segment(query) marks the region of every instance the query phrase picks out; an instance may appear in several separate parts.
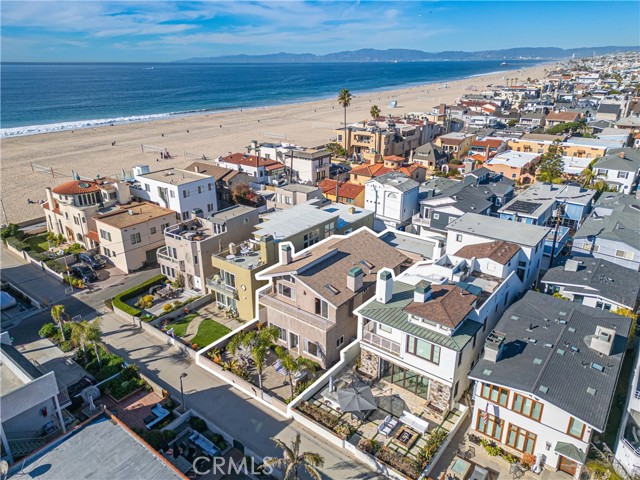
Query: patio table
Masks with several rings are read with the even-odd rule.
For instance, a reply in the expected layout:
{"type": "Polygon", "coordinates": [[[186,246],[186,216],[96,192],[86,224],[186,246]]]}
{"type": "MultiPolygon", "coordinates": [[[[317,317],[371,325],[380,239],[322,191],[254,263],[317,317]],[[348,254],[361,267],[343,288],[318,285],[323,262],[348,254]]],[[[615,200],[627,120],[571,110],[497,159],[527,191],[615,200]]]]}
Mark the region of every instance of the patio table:
{"type": "Polygon", "coordinates": [[[470,471],[472,466],[471,463],[456,456],[451,464],[447,470],[445,477],[448,480],[452,479],[461,480],[465,480],[470,471]]]}

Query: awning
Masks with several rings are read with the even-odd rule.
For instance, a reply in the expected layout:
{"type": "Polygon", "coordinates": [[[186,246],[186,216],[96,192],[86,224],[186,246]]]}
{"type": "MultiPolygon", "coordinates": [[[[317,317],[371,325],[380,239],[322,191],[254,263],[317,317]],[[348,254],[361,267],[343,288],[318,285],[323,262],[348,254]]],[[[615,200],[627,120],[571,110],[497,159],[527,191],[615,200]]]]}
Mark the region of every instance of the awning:
{"type": "Polygon", "coordinates": [[[586,460],[586,453],[582,451],[572,444],[563,442],[556,442],[555,452],[556,452],[564,456],[581,464],[585,464],[586,460]]]}
{"type": "Polygon", "coordinates": [[[86,235],[86,237],[92,240],[97,243],[100,243],[100,240],[97,232],[93,231],[89,231],[86,235]]]}

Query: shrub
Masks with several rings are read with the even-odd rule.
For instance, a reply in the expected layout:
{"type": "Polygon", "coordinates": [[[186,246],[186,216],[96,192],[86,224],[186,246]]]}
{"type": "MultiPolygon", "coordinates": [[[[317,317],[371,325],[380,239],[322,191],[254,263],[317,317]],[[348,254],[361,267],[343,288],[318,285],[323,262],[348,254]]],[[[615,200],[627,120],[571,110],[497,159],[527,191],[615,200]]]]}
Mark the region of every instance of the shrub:
{"type": "Polygon", "coordinates": [[[534,455],[527,453],[525,453],[522,457],[521,462],[526,468],[531,469],[532,466],[536,464],[536,459],[534,455]]]}
{"type": "Polygon", "coordinates": [[[176,437],[176,433],[171,430],[159,431],[161,430],[150,430],[142,434],[142,439],[146,442],[153,448],[156,450],[166,450],[170,441],[176,437]]]}
{"type": "Polygon", "coordinates": [[[14,248],[19,251],[28,250],[30,249],[30,246],[26,243],[15,237],[10,237],[6,239],[6,243],[14,248]]]}
{"type": "Polygon", "coordinates": [[[129,305],[125,302],[142,294],[147,292],[150,287],[164,283],[166,277],[163,275],[158,275],[130,289],[120,293],[113,298],[112,305],[130,315],[135,316],[139,316],[142,311],[129,305]]]}
{"type": "Polygon", "coordinates": [[[205,422],[202,418],[196,416],[192,416],[189,420],[189,426],[194,430],[200,433],[202,433],[206,431],[207,430],[207,426],[205,422]]]}
{"type": "Polygon", "coordinates": [[[163,311],[166,313],[170,312],[174,308],[172,304],[170,303],[168,303],[163,306],[163,311]]]}
{"type": "Polygon", "coordinates": [[[424,470],[430,463],[446,439],[447,437],[447,432],[443,429],[439,428],[431,433],[424,446],[419,452],[417,458],[418,463],[420,466],[420,470],[424,470]]]}
{"type": "Polygon", "coordinates": [[[56,326],[52,323],[47,323],[43,325],[39,331],[39,336],[42,338],[50,338],[58,334],[58,330],[56,326]]]}
{"type": "Polygon", "coordinates": [[[212,442],[222,451],[223,451],[228,447],[228,443],[221,434],[216,433],[206,432],[205,437],[212,442]]]}
{"type": "Polygon", "coordinates": [[[65,250],[65,254],[77,254],[81,253],[85,250],[83,246],[78,243],[74,243],[71,245],[66,249],[65,250]]]}
{"type": "Polygon", "coordinates": [[[45,265],[55,272],[61,274],[66,273],[67,270],[65,266],[56,260],[54,259],[48,259],[44,261],[45,265]]]}
{"type": "Polygon", "coordinates": [[[68,340],[60,343],[59,347],[62,352],[68,352],[72,350],[73,350],[73,343],[72,345],[71,341],[68,340]]]}
{"type": "Polygon", "coordinates": [[[140,308],[143,309],[147,309],[153,306],[154,302],[154,295],[150,295],[146,294],[148,295],[141,296],[138,301],[135,305],[140,308]]]}
{"type": "Polygon", "coordinates": [[[20,240],[24,237],[24,233],[20,229],[18,225],[10,223],[6,226],[0,230],[0,237],[3,241],[9,238],[17,238],[15,239],[20,240]]]}

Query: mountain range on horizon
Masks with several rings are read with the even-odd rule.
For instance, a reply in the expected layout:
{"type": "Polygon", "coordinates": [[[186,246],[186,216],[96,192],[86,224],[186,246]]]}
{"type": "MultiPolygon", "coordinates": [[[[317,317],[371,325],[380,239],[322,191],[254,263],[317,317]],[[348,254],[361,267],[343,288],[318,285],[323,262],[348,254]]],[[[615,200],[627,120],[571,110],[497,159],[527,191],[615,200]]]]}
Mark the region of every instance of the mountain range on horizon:
{"type": "Polygon", "coordinates": [[[389,49],[385,50],[371,49],[361,49],[353,51],[344,51],[320,55],[309,53],[296,54],[283,52],[270,54],[256,55],[243,54],[206,57],[197,57],[174,61],[171,63],[289,63],[372,62],[407,62],[440,61],[523,60],[552,60],[568,58],[574,56],[580,58],[611,53],[618,53],[630,51],[640,51],[640,46],[605,46],[603,47],[586,47],[567,49],[548,47],[525,47],[496,50],[489,50],[473,52],[457,51],[446,51],[433,53],[412,49],[389,49]]]}

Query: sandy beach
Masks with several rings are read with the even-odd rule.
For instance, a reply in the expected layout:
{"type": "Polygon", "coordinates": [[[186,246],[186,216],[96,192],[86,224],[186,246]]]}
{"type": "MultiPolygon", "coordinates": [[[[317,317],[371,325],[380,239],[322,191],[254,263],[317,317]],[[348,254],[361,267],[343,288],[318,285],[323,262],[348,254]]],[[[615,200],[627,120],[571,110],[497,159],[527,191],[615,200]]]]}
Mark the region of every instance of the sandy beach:
{"type": "MultiPolygon", "coordinates": [[[[38,201],[45,198],[45,187],[57,185],[71,179],[72,169],[86,177],[105,176],[131,170],[135,164],[147,164],[154,170],[171,167],[183,167],[204,155],[212,159],[230,152],[245,151],[251,140],[266,141],[286,141],[305,146],[323,145],[332,138],[334,128],[342,127],[343,111],[334,98],[287,105],[173,118],[143,123],[135,123],[1,139],[0,191],[6,216],[2,212],[2,222],[18,223],[43,216],[41,207],[36,203],[29,204],[28,200],[38,201]],[[159,154],[147,148],[143,153],[141,145],[167,149],[174,158],[161,160],[159,154]],[[52,169],[55,175],[32,170],[32,163],[52,169]]],[[[365,93],[352,92],[354,97],[346,117],[349,123],[368,119],[370,107],[376,103],[384,114],[401,115],[405,113],[431,111],[432,107],[440,103],[452,103],[464,94],[479,92],[489,84],[506,84],[505,78],[542,78],[548,65],[539,66],[436,84],[430,84],[395,90],[365,93]],[[387,106],[392,99],[399,103],[393,110],[387,106]]]]}

